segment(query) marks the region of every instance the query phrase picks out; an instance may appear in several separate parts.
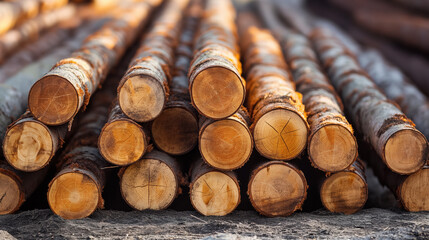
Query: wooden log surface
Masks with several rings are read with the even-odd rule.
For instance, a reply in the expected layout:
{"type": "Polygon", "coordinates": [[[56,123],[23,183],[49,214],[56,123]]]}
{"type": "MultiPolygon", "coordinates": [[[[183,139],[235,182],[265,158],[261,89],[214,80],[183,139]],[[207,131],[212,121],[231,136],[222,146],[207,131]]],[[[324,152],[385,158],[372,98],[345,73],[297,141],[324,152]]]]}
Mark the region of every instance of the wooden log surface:
{"type": "Polygon", "coordinates": [[[29,109],[36,119],[48,125],[60,125],[71,121],[81,108],[87,105],[91,96],[102,83],[110,69],[117,63],[124,53],[126,49],[136,37],[137,33],[142,29],[146,22],[149,14],[156,6],[143,2],[120,10],[116,18],[108,22],[98,31],[90,35],[84,42],[82,46],[69,57],[61,60],[46,74],[33,85],[29,93],[28,100],[29,109]]]}
{"type": "Polygon", "coordinates": [[[307,182],[303,173],[296,167],[290,163],[279,161],[268,161],[258,165],[252,172],[248,185],[248,195],[253,207],[262,215],[270,217],[287,216],[300,209],[307,195],[307,182]]]}
{"type": "Polygon", "coordinates": [[[192,56],[193,42],[194,36],[199,23],[202,10],[202,1],[198,0],[192,0],[188,6],[182,26],[182,32],[175,53],[175,60],[174,69],[171,80],[169,84],[170,91],[170,95],[164,109],[158,117],[152,122],[151,129],[154,144],[161,150],[173,155],[182,155],[187,153],[193,149],[198,143],[198,113],[191,104],[188,88],[189,83],[187,76],[192,56]]]}
{"type": "Polygon", "coordinates": [[[303,152],[307,144],[308,126],[301,94],[295,91],[295,85],[289,72],[289,68],[284,60],[282,52],[279,44],[269,31],[259,28],[249,19],[243,17],[239,19],[239,24],[241,44],[243,51],[244,66],[247,84],[247,94],[246,105],[253,121],[251,128],[253,134],[256,150],[262,155],[270,159],[281,160],[289,160],[294,158],[303,152]]]}
{"type": "Polygon", "coordinates": [[[182,173],[180,165],[176,159],[161,151],[154,150],[148,153],[135,163],[122,169],[119,174],[120,176],[120,186],[122,195],[125,201],[133,208],[137,210],[145,210],[149,209],[154,210],[159,210],[166,209],[181,192],[180,186],[185,182],[182,173]]]}
{"type": "Polygon", "coordinates": [[[195,41],[194,50],[194,56],[188,73],[189,81],[189,89],[191,96],[192,102],[198,112],[206,117],[214,119],[221,119],[233,115],[240,107],[244,102],[245,94],[245,83],[241,76],[240,51],[237,42],[238,37],[235,22],[235,10],[230,0],[209,0],[206,3],[201,21],[195,41]]]}
{"type": "Polygon", "coordinates": [[[130,118],[138,122],[147,122],[152,120],[159,116],[165,105],[169,95],[169,91],[168,82],[171,76],[174,56],[174,49],[178,36],[179,36],[185,8],[188,4],[188,0],[173,0],[167,2],[161,12],[155,19],[151,29],[144,37],[136,54],[127,72],[122,79],[118,87],[118,98],[119,104],[123,112],[130,118]]]}
{"type": "Polygon", "coordinates": [[[223,171],[217,170],[209,166],[201,159],[197,159],[193,164],[190,171],[190,197],[192,205],[200,214],[207,216],[223,216],[230,213],[237,207],[240,202],[240,189],[235,172],[229,171],[223,171]]]}

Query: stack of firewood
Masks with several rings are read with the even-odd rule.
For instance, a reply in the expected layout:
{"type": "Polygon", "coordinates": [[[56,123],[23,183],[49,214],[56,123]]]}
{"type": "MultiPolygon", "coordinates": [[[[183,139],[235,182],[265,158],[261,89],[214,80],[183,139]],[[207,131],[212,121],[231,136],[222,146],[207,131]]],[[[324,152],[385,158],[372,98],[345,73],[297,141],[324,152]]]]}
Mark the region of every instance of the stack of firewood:
{"type": "MultiPolygon", "coordinates": [[[[235,8],[231,0],[154,0],[114,2],[106,1],[106,14],[88,14],[93,8],[82,2],[77,6],[66,1],[17,0],[1,2],[0,51],[0,102],[0,137],[2,141],[4,160],[0,160],[0,215],[17,211],[25,200],[48,180],[47,202],[54,213],[66,219],[83,218],[104,207],[103,190],[115,183],[125,203],[136,210],[160,210],[168,208],[184,190],[189,188],[189,203],[202,215],[221,216],[231,213],[240,205],[245,192],[253,208],[264,216],[287,216],[302,208],[309,188],[315,188],[323,205],[328,211],[352,214],[363,208],[368,198],[368,186],[365,173],[368,163],[382,183],[392,190],[406,211],[429,211],[429,170],[427,166],[429,125],[425,118],[429,113],[427,98],[399,69],[389,63],[375,50],[365,50],[337,27],[314,17],[300,5],[288,5],[287,1],[260,1],[235,8]],[[117,173],[120,181],[107,181],[114,178],[117,173]],[[287,26],[280,18],[287,19],[287,26]]],[[[343,3],[331,1],[349,10],[361,9],[355,18],[369,24],[372,17],[364,16],[393,3],[343,3]]],[[[369,39],[361,32],[355,31],[362,39],[369,39]]],[[[395,39],[403,40],[403,35],[394,35],[395,39]]],[[[386,29],[385,35],[394,33],[386,29]]]]}

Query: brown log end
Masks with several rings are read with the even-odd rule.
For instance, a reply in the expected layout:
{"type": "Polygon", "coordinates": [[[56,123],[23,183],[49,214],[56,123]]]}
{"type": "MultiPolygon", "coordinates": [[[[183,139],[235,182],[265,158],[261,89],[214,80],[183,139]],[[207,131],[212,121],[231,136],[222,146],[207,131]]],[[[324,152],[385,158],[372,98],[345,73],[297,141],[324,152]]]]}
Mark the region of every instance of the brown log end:
{"type": "Polygon", "coordinates": [[[237,112],[241,105],[243,104],[245,95],[245,87],[240,77],[235,72],[223,67],[211,67],[202,71],[195,77],[191,83],[190,90],[192,101],[196,109],[203,115],[209,118],[216,119],[220,119],[228,117],[237,112]]]}
{"type": "Polygon", "coordinates": [[[196,116],[185,108],[177,107],[172,107],[164,110],[159,117],[154,120],[151,128],[153,140],[156,146],[167,153],[174,155],[182,155],[192,150],[196,146],[198,139],[198,120],[196,116]]]}
{"type": "Polygon", "coordinates": [[[99,137],[98,144],[101,155],[109,162],[115,165],[124,166],[134,163],[140,159],[145,153],[148,147],[146,134],[141,127],[133,121],[126,119],[120,119],[106,124],[103,128],[99,137]]]}
{"type": "Polygon", "coordinates": [[[261,155],[268,158],[278,160],[289,160],[294,158],[300,154],[306,147],[308,130],[305,120],[298,114],[296,112],[285,109],[275,109],[268,112],[261,117],[254,123],[253,134],[255,143],[255,147],[261,155]]]}
{"type": "Polygon", "coordinates": [[[310,138],[308,144],[308,150],[309,156],[314,166],[325,172],[336,172],[344,170],[354,162],[357,156],[357,151],[358,149],[357,142],[353,134],[350,130],[340,125],[331,124],[322,127],[315,132],[310,138]]]}
{"type": "Polygon", "coordinates": [[[101,199],[101,190],[98,183],[88,174],[83,171],[70,171],[57,175],[50,183],[47,195],[49,206],[54,213],[65,219],[79,219],[84,218],[92,214],[96,210],[99,205],[99,199],[101,199]]]}
{"type": "Polygon", "coordinates": [[[60,125],[69,122],[76,115],[80,108],[79,97],[84,95],[84,92],[78,93],[75,87],[66,79],[62,77],[50,75],[47,75],[36,82],[30,90],[28,97],[28,107],[36,119],[48,125],[60,125]]]}
{"type": "Polygon", "coordinates": [[[277,161],[271,161],[259,167],[253,171],[248,187],[248,192],[249,198],[253,206],[260,214],[271,217],[282,216],[287,216],[300,209],[307,195],[307,183],[303,173],[288,163],[277,161]]]}
{"type": "Polygon", "coordinates": [[[384,151],[385,161],[386,165],[393,171],[400,174],[410,174],[415,172],[422,168],[426,161],[428,154],[428,144],[426,138],[419,132],[413,129],[407,129],[396,132],[392,135],[388,140],[385,145],[384,151]]]}
{"type": "Polygon", "coordinates": [[[408,211],[416,212],[419,211],[429,211],[429,168],[427,167],[415,173],[406,178],[406,179],[401,185],[399,189],[399,196],[402,204],[404,208],[408,211]]]}
{"type": "Polygon", "coordinates": [[[161,82],[147,75],[136,75],[127,79],[118,90],[118,96],[119,104],[123,112],[130,118],[138,122],[148,122],[158,117],[163,109],[167,99],[164,87],[161,82]]]}
{"type": "Polygon", "coordinates": [[[360,210],[365,204],[367,200],[368,196],[368,187],[365,181],[357,174],[353,172],[343,171],[345,172],[340,172],[330,175],[323,183],[321,187],[320,194],[321,200],[325,208],[330,211],[333,212],[348,214],[352,214],[360,210]]]}
{"type": "Polygon", "coordinates": [[[7,173],[7,171],[2,170],[0,173],[0,215],[9,214],[14,212],[18,210],[22,203],[24,198],[24,193],[21,186],[20,182],[12,175],[7,173]]]}
{"type": "Polygon", "coordinates": [[[247,126],[240,122],[233,119],[224,119],[222,120],[214,121],[201,129],[200,133],[199,146],[202,157],[206,163],[215,168],[225,170],[231,170],[236,169],[244,165],[251,155],[253,147],[253,142],[251,134],[247,126]]]}
{"type": "Polygon", "coordinates": [[[240,201],[240,189],[237,180],[232,178],[231,176],[220,171],[213,170],[205,173],[199,176],[192,184],[190,190],[190,194],[191,202],[194,208],[203,215],[208,216],[223,216],[232,212],[238,205],[240,201]]]}
{"type": "Polygon", "coordinates": [[[127,167],[124,171],[120,181],[121,192],[124,199],[129,205],[135,209],[140,210],[152,209],[153,210],[161,210],[167,208],[173,201],[178,193],[179,183],[179,179],[175,174],[175,170],[171,169],[167,164],[160,160],[148,158],[150,159],[143,159],[127,167]]]}
{"type": "Polygon", "coordinates": [[[37,121],[20,121],[10,127],[6,134],[3,145],[3,149],[6,160],[15,168],[22,171],[33,172],[41,169],[47,165],[54,155],[57,149],[57,140],[54,140],[48,128],[43,124],[37,121]]]}

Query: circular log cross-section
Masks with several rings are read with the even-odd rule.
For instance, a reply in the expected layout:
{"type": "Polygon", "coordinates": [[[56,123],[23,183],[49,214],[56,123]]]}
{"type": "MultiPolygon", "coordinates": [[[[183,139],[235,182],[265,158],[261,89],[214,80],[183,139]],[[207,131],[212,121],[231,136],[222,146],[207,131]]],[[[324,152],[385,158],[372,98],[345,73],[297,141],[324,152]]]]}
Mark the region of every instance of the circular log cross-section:
{"type": "Polygon", "coordinates": [[[425,167],[419,171],[407,177],[404,182],[400,186],[398,191],[401,202],[403,207],[408,211],[416,212],[419,211],[429,211],[429,168],[425,167]]]}
{"type": "Polygon", "coordinates": [[[333,124],[324,126],[317,130],[310,138],[308,142],[308,152],[312,162],[317,168],[325,172],[335,172],[343,170],[350,166],[353,163],[357,156],[357,142],[352,132],[348,129],[340,125],[335,125],[333,124]]]}
{"type": "Polygon", "coordinates": [[[149,209],[154,210],[161,210],[167,208],[173,201],[177,195],[179,186],[179,180],[174,171],[169,165],[162,161],[157,159],[147,158],[149,159],[143,159],[129,166],[124,171],[120,183],[121,192],[124,199],[132,208],[139,210],[145,210],[149,209]]]}
{"type": "Polygon", "coordinates": [[[303,173],[288,163],[277,161],[272,161],[264,164],[254,170],[248,185],[248,195],[253,206],[257,211],[263,215],[271,217],[282,216],[287,216],[300,209],[307,195],[307,183],[303,173]]]}
{"type": "Polygon", "coordinates": [[[342,172],[334,173],[326,179],[323,183],[321,187],[320,194],[321,200],[326,209],[332,212],[336,212],[348,214],[352,214],[356,212],[362,208],[365,204],[368,197],[368,188],[366,183],[359,174],[354,172],[344,171],[342,172]]]}
{"type": "Polygon", "coordinates": [[[120,119],[107,123],[101,132],[99,138],[99,149],[102,156],[109,162],[116,165],[123,166],[131,164],[139,160],[145,153],[148,146],[146,134],[145,133],[140,126],[131,120],[127,119],[120,119]]]}
{"type": "Polygon", "coordinates": [[[53,136],[48,127],[38,121],[23,119],[10,127],[6,134],[3,145],[3,149],[6,160],[15,168],[22,171],[30,172],[39,170],[46,166],[50,161],[54,155],[57,149],[59,139],[57,139],[57,136],[53,136]]]}
{"type": "Polygon", "coordinates": [[[231,170],[236,169],[244,165],[251,155],[253,147],[253,142],[251,134],[246,125],[235,119],[227,119],[214,121],[203,127],[200,131],[200,141],[199,146],[202,157],[206,163],[215,168],[225,170],[231,170]]]}
{"type": "Polygon", "coordinates": [[[190,193],[191,202],[194,208],[203,215],[208,216],[223,216],[228,214],[234,210],[238,205],[240,201],[240,189],[237,181],[229,175],[220,171],[212,170],[201,175],[192,182],[190,193]]]}
{"type": "Polygon", "coordinates": [[[86,173],[81,170],[79,171],[69,171],[58,174],[50,184],[47,196],[49,205],[53,212],[65,219],[79,219],[84,218],[92,214],[96,210],[99,205],[99,201],[101,198],[101,190],[89,171],[86,173]]]}
{"type": "Polygon", "coordinates": [[[422,168],[425,163],[427,155],[428,155],[427,150],[428,145],[426,139],[423,134],[415,130],[409,129],[405,129],[395,133],[388,139],[384,149],[385,159],[385,163],[391,170],[400,174],[408,174],[413,173],[417,171],[422,168]]]}
{"type": "Polygon", "coordinates": [[[245,88],[241,79],[235,72],[223,67],[210,67],[198,73],[196,76],[191,82],[190,90],[192,101],[196,109],[203,115],[209,118],[216,119],[221,119],[230,116],[236,112],[244,102],[245,88]]]}
{"type": "Polygon", "coordinates": [[[156,118],[160,114],[164,107],[166,100],[166,93],[161,82],[150,76],[144,75],[133,75],[124,81],[118,90],[118,98],[121,109],[130,118],[138,122],[147,122],[156,118]]]}
{"type": "Polygon", "coordinates": [[[304,119],[298,113],[285,109],[276,109],[266,113],[254,123],[253,136],[254,136],[255,146],[259,153],[265,157],[270,159],[281,160],[289,160],[294,158],[300,154],[305,149],[307,142],[308,127],[304,119]]]}
{"type": "Polygon", "coordinates": [[[178,107],[171,107],[164,110],[159,117],[154,120],[151,128],[153,140],[156,146],[160,149],[172,155],[182,155],[192,150],[198,142],[198,121],[196,115],[184,108],[178,107]]]}
{"type": "Polygon", "coordinates": [[[16,178],[5,172],[1,171],[0,174],[0,215],[12,213],[18,210],[23,201],[24,195],[21,187],[19,182],[16,178]]]}

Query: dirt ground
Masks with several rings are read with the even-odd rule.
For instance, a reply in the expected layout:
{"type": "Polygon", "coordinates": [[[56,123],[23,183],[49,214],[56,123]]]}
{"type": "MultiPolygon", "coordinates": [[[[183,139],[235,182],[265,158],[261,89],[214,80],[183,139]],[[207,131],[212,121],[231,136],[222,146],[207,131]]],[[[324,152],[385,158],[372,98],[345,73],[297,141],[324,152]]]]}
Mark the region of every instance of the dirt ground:
{"type": "Polygon", "coordinates": [[[290,217],[278,218],[263,218],[253,211],[237,211],[225,217],[204,217],[193,211],[180,212],[171,210],[155,212],[140,212],[134,211],[130,212],[112,211],[108,210],[98,211],[90,217],[82,220],[64,220],[52,214],[50,210],[33,210],[5,216],[0,216],[0,239],[139,239],[292,239],[301,238],[305,239],[326,238],[369,239],[378,238],[389,239],[393,238],[402,239],[429,239],[429,213],[412,213],[373,208],[363,210],[357,214],[351,215],[333,214],[321,209],[311,213],[297,213],[290,217]]]}

